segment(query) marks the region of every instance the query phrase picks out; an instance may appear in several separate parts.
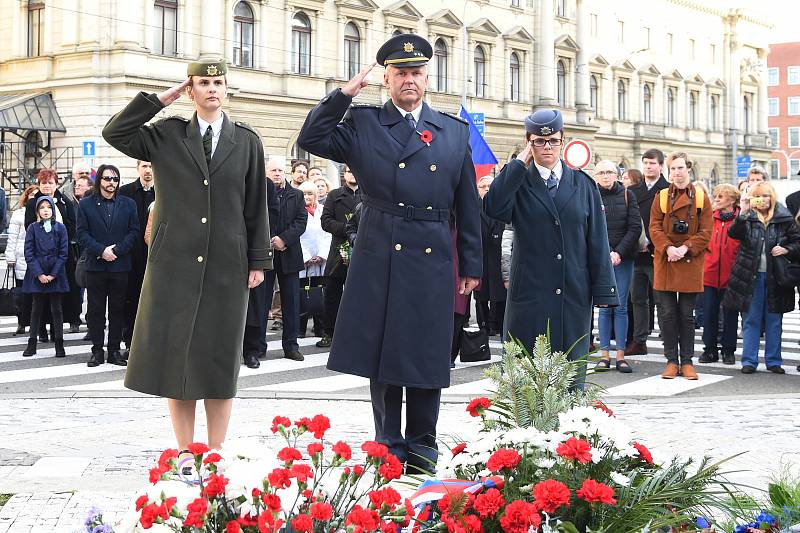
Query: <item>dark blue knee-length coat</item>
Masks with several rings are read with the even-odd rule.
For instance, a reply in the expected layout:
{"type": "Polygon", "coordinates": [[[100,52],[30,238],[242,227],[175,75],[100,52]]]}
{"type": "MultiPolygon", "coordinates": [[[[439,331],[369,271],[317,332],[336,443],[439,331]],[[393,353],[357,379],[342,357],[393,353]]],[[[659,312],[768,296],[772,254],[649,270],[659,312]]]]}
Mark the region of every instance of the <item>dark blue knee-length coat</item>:
{"type": "Polygon", "coordinates": [[[562,161],[563,172],[555,198],[550,198],[544,181],[533,163],[528,169],[520,160],[513,160],[501,171],[484,199],[484,208],[489,216],[513,225],[515,231],[509,289],[504,326],[504,338],[516,337],[530,350],[536,336],[546,333],[549,324],[553,351],[565,351],[577,342],[569,356],[574,359],[588,353],[592,305],[617,306],[618,302],[602,202],[596,183],[585,173],[571,169],[562,161]]]}
{"type": "MultiPolygon", "coordinates": [[[[67,261],[69,240],[66,227],[53,219],[51,232],[46,232],[41,222],[35,222],[29,225],[26,231],[25,246],[25,259],[28,265],[23,283],[23,293],[65,293],[69,291],[69,286],[65,266],[67,261]],[[38,276],[43,274],[54,276],[55,280],[45,284],[38,281],[38,276]]],[[[37,202],[37,206],[44,201],[50,201],[54,213],[56,204],[46,197],[41,197],[37,202]]]]}
{"type": "Polygon", "coordinates": [[[456,218],[459,275],[481,278],[482,265],[479,203],[469,142],[468,125],[459,119],[433,110],[424,103],[417,129],[418,133],[430,132],[432,138],[427,145],[409,126],[390,101],[383,106],[356,106],[343,119],[352,99],[337,90],[324,98],[309,114],[298,138],[301,147],[321,157],[347,163],[357,177],[364,204],[335,330],[328,368],[338,371],[372,378],[382,383],[422,388],[440,388],[449,386],[455,284],[449,215],[438,221],[419,220],[392,215],[370,204],[371,199],[420,210],[433,209],[453,212],[456,218]]]}

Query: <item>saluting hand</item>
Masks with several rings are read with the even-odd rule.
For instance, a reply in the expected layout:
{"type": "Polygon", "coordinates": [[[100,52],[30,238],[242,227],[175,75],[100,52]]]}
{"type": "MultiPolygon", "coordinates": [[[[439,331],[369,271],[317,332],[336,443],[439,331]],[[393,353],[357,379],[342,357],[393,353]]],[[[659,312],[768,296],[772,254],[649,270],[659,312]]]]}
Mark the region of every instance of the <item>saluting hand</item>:
{"type": "Polygon", "coordinates": [[[354,77],[343,86],[341,88],[342,93],[352,98],[358,95],[364,87],[368,85],[366,79],[369,74],[376,64],[377,62],[373,61],[360,70],[354,77]]]}
{"type": "Polygon", "coordinates": [[[158,94],[158,98],[163,105],[167,106],[179,99],[187,87],[191,86],[191,78],[187,78],[185,81],[178,85],[172,87],[158,94]]]}
{"type": "Polygon", "coordinates": [[[522,152],[517,155],[516,159],[522,161],[526,167],[530,165],[533,160],[533,147],[531,143],[527,142],[525,147],[522,152]]]}

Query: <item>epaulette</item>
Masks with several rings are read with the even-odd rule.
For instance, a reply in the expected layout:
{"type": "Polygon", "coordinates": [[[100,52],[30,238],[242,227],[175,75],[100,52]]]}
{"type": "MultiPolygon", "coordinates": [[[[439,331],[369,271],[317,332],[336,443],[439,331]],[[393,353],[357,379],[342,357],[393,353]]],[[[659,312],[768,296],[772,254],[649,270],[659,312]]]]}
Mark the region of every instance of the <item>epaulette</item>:
{"type": "Polygon", "coordinates": [[[358,103],[360,104],[351,104],[350,108],[353,109],[381,109],[382,106],[377,105],[373,104],[364,104],[358,103]]]}
{"type": "Polygon", "coordinates": [[[234,121],[235,125],[243,128],[250,131],[260,138],[260,136],[258,132],[252,127],[244,122],[234,121]]]}
{"type": "Polygon", "coordinates": [[[163,120],[178,120],[188,124],[189,120],[189,119],[185,117],[178,115],[175,115],[164,118],[163,120]]]}
{"type": "Polygon", "coordinates": [[[466,121],[466,120],[461,117],[460,116],[445,112],[441,111],[439,111],[439,113],[447,117],[458,121],[466,125],[470,124],[466,121]]]}
{"type": "MultiPolygon", "coordinates": [[[[596,180],[587,173],[582,169],[580,168],[576,168],[578,169],[572,169],[576,172],[581,174],[588,180],[592,183],[596,185],[597,184],[596,180]]],[[[564,163],[562,162],[562,164],[566,164],[564,163]]]]}

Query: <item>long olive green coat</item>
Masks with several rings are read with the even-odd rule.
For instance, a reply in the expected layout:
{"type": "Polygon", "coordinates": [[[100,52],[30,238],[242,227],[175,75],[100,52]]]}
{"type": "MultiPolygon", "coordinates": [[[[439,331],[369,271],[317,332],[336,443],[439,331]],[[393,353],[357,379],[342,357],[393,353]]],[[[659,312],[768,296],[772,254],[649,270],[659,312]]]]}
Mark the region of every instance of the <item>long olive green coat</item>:
{"type": "Polygon", "coordinates": [[[263,150],[259,136],[248,127],[233,123],[225,116],[221,133],[209,167],[205,160],[197,119],[169,118],[146,125],[163,107],[156,96],[140,93],[104,127],[103,136],[109,144],[130,157],[152,162],[158,194],[154,209],[151,242],[125,381],[125,387],[142,392],[175,399],[223,399],[235,397],[248,298],[248,270],[272,268],[266,200],[266,183],[263,150]]]}

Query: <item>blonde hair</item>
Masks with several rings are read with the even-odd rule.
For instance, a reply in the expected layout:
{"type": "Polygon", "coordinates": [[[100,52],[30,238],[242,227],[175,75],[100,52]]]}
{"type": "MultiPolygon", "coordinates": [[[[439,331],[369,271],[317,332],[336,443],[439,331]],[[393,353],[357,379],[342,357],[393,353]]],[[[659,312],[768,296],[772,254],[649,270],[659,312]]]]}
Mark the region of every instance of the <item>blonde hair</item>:
{"type": "Polygon", "coordinates": [[[670,164],[676,159],[680,158],[684,159],[686,164],[687,170],[692,168],[692,164],[688,157],[688,155],[684,152],[677,151],[669,154],[667,158],[667,168],[669,169],[670,164]]]}
{"type": "Polygon", "coordinates": [[[722,194],[726,195],[733,200],[735,205],[738,205],[740,200],[740,193],[738,189],[733,185],[728,183],[724,183],[716,186],[713,190],[712,196],[717,196],[717,194],[722,194]]]}
{"type": "Polygon", "coordinates": [[[748,193],[750,197],[756,196],[767,195],[770,197],[770,206],[767,213],[765,214],[755,208],[755,211],[760,221],[766,226],[773,216],[777,201],[777,194],[773,186],[769,182],[765,181],[763,182],[758,182],[751,187],[748,193]]]}
{"type": "Polygon", "coordinates": [[[304,181],[296,187],[303,193],[309,192],[314,194],[314,203],[318,202],[317,201],[316,196],[317,192],[317,188],[315,184],[309,181],[304,181]]]}

